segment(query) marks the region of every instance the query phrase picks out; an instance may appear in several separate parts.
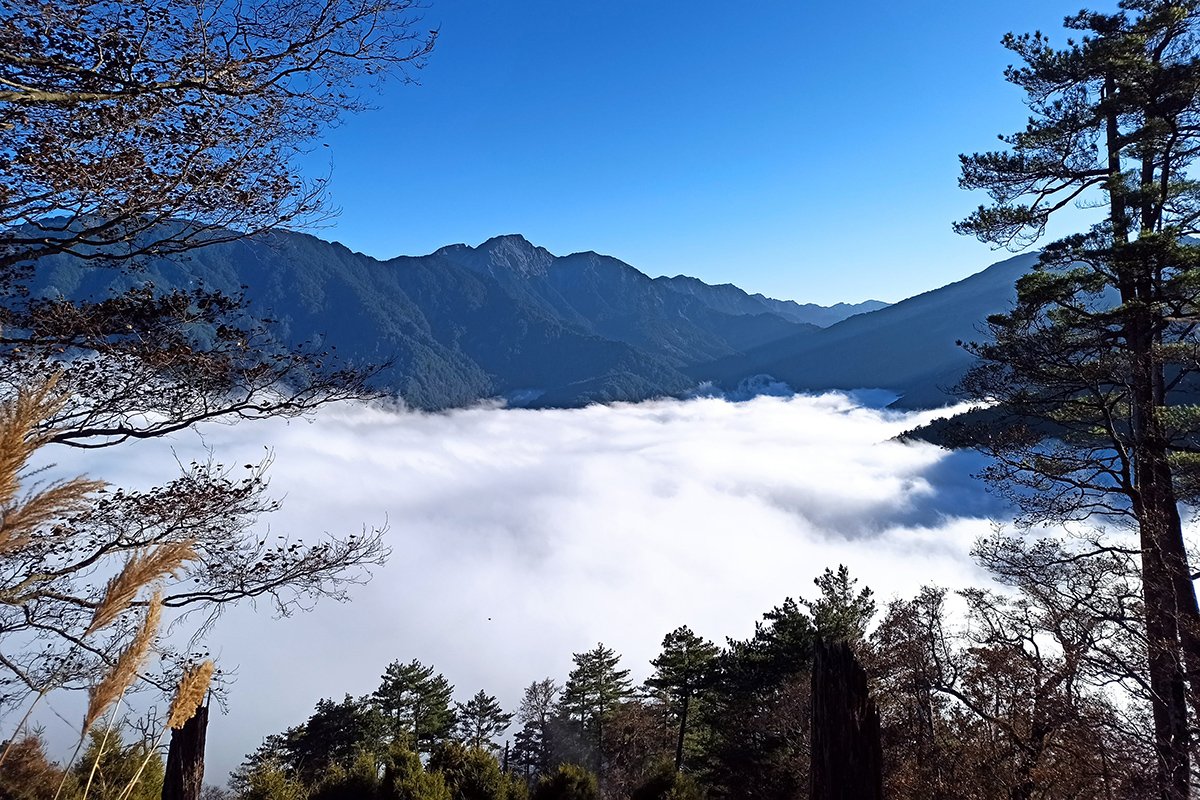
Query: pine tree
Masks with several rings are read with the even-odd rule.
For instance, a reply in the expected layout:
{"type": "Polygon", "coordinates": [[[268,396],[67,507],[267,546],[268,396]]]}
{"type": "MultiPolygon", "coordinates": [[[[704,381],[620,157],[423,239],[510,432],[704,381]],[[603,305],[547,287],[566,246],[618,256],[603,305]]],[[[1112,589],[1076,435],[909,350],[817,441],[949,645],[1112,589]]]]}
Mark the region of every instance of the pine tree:
{"type": "Polygon", "coordinates": [[[603,779],[602,760],[605,720],[619,703],[633,694],[628,669],[617,669],[621,658],[616,652],[600,643],[590,651],[573,654],[575,666],[569,675],[563,690],[559,705],[562,712],[577,724],[582,740],[594,746],[593,758],[597,774],[603,779]]]}
{"type": "Polygon", "coordinates": [[[828,568],[813,582],[821,590],[821,596],[813,602],[801,599],[800,603],[807,608],[818,636],[830,640],[843,640],[853,643],[861,640],[870,621],[877,610],[871,589],[866,587],[855,593],[856,579],[850,578],[846,565],[839,565],[837,571],[828,568]]]}
{"type": "Polygon", "coordinates": [[[465,704],[456,703],[458,733],[459,737],[468,747],[496,751],[500,749],[494,739],[508,728],[514,714],[504,713],[496,698],[481,690],[465,704]]]}
{"type": "Polygon", "coordinates": [[[455,716],[451,706],[453,687],[444,676],[415,659],[406,665],[395,661],[388,666],[372,699],[388,719],[393,740],[407,742],[416,753],[429,753],[436,744],[449,738],[455,725],[455,716]]]}
{"type": "Polygon", "coordinates": [[[663,698],[678,723],[678,733],[674,765],[677,772],[682,768],[691,705],[697,694],[711,683],[719,650],[714,644],[697,636],[685,625],[666,635],[662,644],[662,653],[651,662],[655,672],[646,682],[647,689],[663,698]]]}
{"type": "Polygon", "coordinates": [[[788,598],[763,615],[750,639],[728,641],[718,660],[717,680],[700,710],[699,718],[714,735],[706,745],[706,773],[715,795],[732,799],[777,800],[802,796],[806,789],[806,771],[808,755],[809,670],[817,634],[808,614],[794,598],[788,598]]]}
{"type": "Polygon", "coordinates": [[[359,756],[366,754],[375,760],[383,755],[380,743],[387,724],[377,709],[373,707],[367,698],[357,699],[347,695],[339,702],[324,698],[318,702],[313,713],[304,724],[291,729],[279,739],[264,745],[263,759],[267,758],[274,744],[278,744],[277,755],[282,757],[293,775],[308,783],[314,782],[324,773],[335,766],[343,770],[351,770],[359,756]]]}
{"type": "Polygon", "coordinates": [[[994,341],[970,347],[982,359],[961,384],[965,395],[995,404],[995,422],[966,428],[964,438],[996,459],[984,474],[1024,508],[1026,522],[1051,523],[1104,517],[1132,522],[1139,533],[1160,798],[1188,797],[1191,738],[1187,707],[1200,708],[1200,621],[1177,501],[1198,498],[1200,407],[1195,405],[1200,285],[1200,247],[1187,238],[1200,233],[1200,187],[1188,174],[1200,150],[1200,13],[1194,0],[1122,0],[1118,14],[1082,11],[1065,22],[1083,36],[1056,50],[1042,34],[1005,36],[1004,44],[1025,63],[1007,70],[1006,78],[1025,91],[1032,115],[1025,130],[1002,138],[1009,150],[962,156],[962,187],[986,190],[994,200],[955,227],[997,245],[1026,245],[1040,236],[1051,216],[1077,199],[1101,199],[1105,217],[1089,230],[1047,246],[1035,271],[1018,281],[1016,308],[987,322],[994,341]]]}

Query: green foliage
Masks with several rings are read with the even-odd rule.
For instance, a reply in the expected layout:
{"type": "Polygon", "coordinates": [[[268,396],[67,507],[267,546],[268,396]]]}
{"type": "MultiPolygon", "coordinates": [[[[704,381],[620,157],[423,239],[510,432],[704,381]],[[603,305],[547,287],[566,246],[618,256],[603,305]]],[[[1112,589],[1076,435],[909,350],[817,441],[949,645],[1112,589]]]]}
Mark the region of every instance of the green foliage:
{"type": "Polygon", "coordinates": [[[651,662],[655,672],[645,682],[646,688],[664,701],[678,728],[675,765],[676,771],[683,765],[690,713],[698,694],[711,685],[715,678],[718,650],[714,644],[697,636],[685,625],[664,636],[661,654],[651,662]]]}
{"type": "Polygon", "coordinates": [[[597,779],[593,773],[577,765],[563,764],[552,773],[540,779],[531,795],[531,800],[599,800],[600,796],[597,779]]]}
{"type": "Polygon", "coordinates": [[[718,650],[714,644],[694,634],[688,626],[681,626],[664,637],[660,655],[650,662],[655,671],[646,681],[646,687],[661,694],[674,706],[684,699],[690,697],[712,681],[718,650]]]}
{"type": "MultiPolygon", "coordinates": [[[[1018,282],[1015,308],[989,320],[990,341],[968,347],[981,361],[965,375],[960,388],[968,399],[987,401],[997,413],[990,424],[980,424],[965,441],[992,457],[982,474],[1024,511],[1021,522],[1053,525],[1104,518],[1135,521],[1141,543],[1142,602],[1149,639],[1145,704],[1152,708],[1159,797],[1187,798],[1194,766],[1194,698],[1200,686],[1200,615],[1179,505],[1197,499],[1196,463],[1178,453],[1196,453],[1200,422],[1193,408],[1200,383],[1196,319],[1200,317],[1200,184],[1192,178],[1200,152],[1200,129],[1193,124],[1200,109],[1200,4],[1192,0],[1124,0],[1111,12],[1082,11],[1065,21],[1073,36],[1057,49],[1042,34],[1008,35],[1003,44],[1021,59],[1004,76],[1024,92],[1031,113],[1022,129],[1001,139],[1008,150],[962,156],[961,187],[986,191],[992,202],[957,225],[958,230],[997,245],[1024,247],[1041,237],[1050,218],[1082,198],[1101,213],[1090,229],[1045,246],[1034,274],[1018,282]],[[1008,431],[1021,427],[1038,435],[1012,438],[1008,431]]],[[[1108,544],[1094,543],[1093,553],[1106,553],[1108,544]]]]}
{"type": "Polygon", "coordinates": [[[91,800],[159,800],[164,772],[163,760],[156,750],[152,750],[148,742],[140,741],[125,745],[121,729],[112,729],[105,738],[104,730],[93,730],[89,736],[89,743],[74,768],[75,776],[80,786],[85,786],[92,774],[92,784],[86,796],[91,800]]]}
{"type": "Polygon", "coordinates": [[[663,761],[654,768],[643,783],[631,792],[629,800],[703,800],[704,793],[697,781],[690,775],[677,771],[671,763],[663,761]]]}
{"type": "Polygon", "coordinates": [[[314,784],[327,770],[337,767],[350,772],[362,755],[381,756],[386,725],[382,715],[365,699],[356,699],[347,694],[341,702],[324,699],[319,701],[313,714],[303,725],[288,731],[283,738],[283,749],[287,766],[307,784],[314,784]]]}
{"type": "Polygon", "coordinates": [[[456,704],[458,736],[468,747],[499,750],[494,739],[506,730],[511,722],[514,714],[504,713],[496,698],[481,690],[465,704],[456,704]]]}
{"type": "Polygon", "coordinates": [[[395,745],[390,752],[384,771],[380,795],[381,800],[452,800],[452,795],[443,777],[440,773],[426,771],[422,765],[419,756],[410,750],[395,745]]]}
{"type": "Polygon", "coordinates": [[[809,616],[794,599],[789,597],[781,604],[764,613],[761,621],[756,623],[753,638],[742,642],[730,642],[721,665],[723,682],[727,685],[730,681],[750,687],[758,685],[769,686],[784,677],[805,669],[811,660],[814,641],[817,633],[809,616]]]}
{"type": "Polygon", "coordinates": [[[564,719],[572,723],[578,737],[574,743],[574,753],[564,752],[567,756],[582,759],[589,755],[599,771],[604,745],[604,726],[606,719],[617,707],[619,703],[633,693],[628,669],[619,669],[620,655],[601,643],[588,652],[572,654],[575,665],[564,686],[558,707],[564,719]]]}
{"type": "Polygon", "coordinates": [[[504,776],[505,784],[504,800],[529,800],[529,787],[527,782],[520,776],[514,773],[509,773],[504,776]]]}
{"type": "Polygon", "coordinates": [[[591,729],[622,700],[632,693],[628,669],[617,669],[621,658],[614,650],[599,644],[588,652],[573,654],[574,667],[568,677],[560,699],[560,707],[577,720],[587,729],[591,729]]]}
{"type": "Polygon", "coordinates": [[[264,758],[254,759],[253,757],[239,767],[229,779],[229,786],[237,800],[308,800],[308,790],[300,781],[289,775],[281,763],[274,759],[264,758]]]}
{"type": "Polygon", "coordinates": [[[493,755],[481,748],[464,746],[455,742],[447,742],[436,748],[429,761],[429,770],[442,774],[453,800],[503,800],[507,797],[509,782],[501,770],[500,764],[493,755]]]}
{"type": "Polygon", "coordinates": [[[706,780],[719,796],[764,800],[795,797],[807,783],[809,696],[809,670],[818,629],[805,609],[816,606],[831,629],[842,620],[860,618],[844,611],[848,608],[863,608],[847,574],[827,570],[817,582],[822,589],[822,599],[810,603],[789,598],[763,615],[750,640],[730,641],[719,659],[718,676],[700,713],[707,737],[703,767],[706,780]]]}
{"type": "Polygon", "coordinates": [[[855,594],[854,590],[857,580],[849,577],[848,567],[840,564],[836,572],[828,568],[814,582],[821,591],[821,596],[813,601],[800,600],[811,616],[816,634],[822,638],[833,640],[845,640],[852,643],[862,640],[867,626],[876,613],[876,604],[872,597],[872,592],[867,586],[855,594]]]}
{"type": "Polygon", "coordinates": [[[360,752],[349,767],[335,763],[318,779],[310,794],[311,800],[369,800],[378,796],[382,785],[375,758],[370,752],[360,752]]]}
{"type": "Polygon", "coordinates": [[[374,703],[385,714],[393,740],[408,742],[417,753],[428,753],[438,743],[450,738],[456,720],[451,705],[453,687],[444,677],[415,659],[406,665],[395,661],[388,666],[373,697],[374,703]]]}

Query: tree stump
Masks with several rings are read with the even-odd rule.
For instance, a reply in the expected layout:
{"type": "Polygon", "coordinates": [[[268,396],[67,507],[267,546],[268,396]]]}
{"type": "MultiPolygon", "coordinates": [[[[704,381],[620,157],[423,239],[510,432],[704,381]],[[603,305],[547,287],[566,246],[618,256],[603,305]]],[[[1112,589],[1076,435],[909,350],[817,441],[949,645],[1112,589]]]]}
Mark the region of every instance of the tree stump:
{"type": "Polygon", "coordinates": [[[193,717],[184,724],[181,729],[172,730],[161,796],[162,800],[199,800],[203,784],[206,731],[208,719],[208,706],[200,706],[193,717]]]}
{"type": "Polygon", "coordinates": [[[847,643],[840,641],[832,643],[818,642],[815,649],[812,674],[812,703],[810,793],[811,800],[880,800],[882,796],[882,758],[878,709],[870,698],[865,674],[847,643]]]}

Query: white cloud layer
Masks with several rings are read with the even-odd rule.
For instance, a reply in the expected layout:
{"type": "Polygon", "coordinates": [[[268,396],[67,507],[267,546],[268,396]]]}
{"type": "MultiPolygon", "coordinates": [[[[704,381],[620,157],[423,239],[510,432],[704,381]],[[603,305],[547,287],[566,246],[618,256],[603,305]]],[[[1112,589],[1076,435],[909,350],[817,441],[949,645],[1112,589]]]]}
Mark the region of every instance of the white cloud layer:
{"type": "MultiPolygon", "coordinates": [[[[209,737],[209,777],[219,780],[267,735],[303,721],[319,698],[371,692],[388,662],[416,658],[443,671],[464,700],[482,687],[513,709],[524,685],[547,676],[565,678],[574,653],[604,642],[623,654],[636,679],[644,678],[664,634],[683,623],[717,642],[751,634],[755,619],[788,596],[813,595],[812,578],[841,562],[882,597],[910,594],[925,582],[957,586],[984,582],[966,554],[975,538],[989,530],[988,517],[1006,513],[970,475],[980,465],[974,456],[891,439],[932,416],[871,410],[840,394],[818,397],[762,397],[737,404],[714,398],[546,411],[482,408],[432,415],[358,407],[327,409],[316,420],[205,427],[201,432],[83,455],[54,452],[62,472],[86,471],[120,485],[148,486],[171,477],[178,459],[202,458],[206,445],[225,463],[256,461],[273,450],[272,492],[286,501],[263,525],[312,541],[320,531],[356,532],[362,525],[390,524],[391,562],[346,605],[324,603],[311,613],[280,621],[245,608],[222,618],[209,641],[223,668],[237,670],[226,715],[213,715],[209,737]]],[[[70,738],[63,722],[45,720],[53,744],[70,738]]]]}

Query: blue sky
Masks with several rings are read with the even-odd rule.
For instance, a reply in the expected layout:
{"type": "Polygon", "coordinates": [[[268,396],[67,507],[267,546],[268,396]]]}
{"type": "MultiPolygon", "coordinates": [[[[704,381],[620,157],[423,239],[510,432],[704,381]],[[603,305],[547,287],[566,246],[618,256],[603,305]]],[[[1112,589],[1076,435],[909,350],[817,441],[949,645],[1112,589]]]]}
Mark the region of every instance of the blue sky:
{"type": "Polygon", "coordinates": [[[619,257],[651,275],[683,273],[784,298],[826,303],[874,298],[892,301],[957,280],[1007,255],[952,233],[949,225],[985,199],[957,189],[957,153],[992,148],[997,134],[1022,127],[1026,114],[1019,92],[1001,78],[1010,55],[998,44],[1005,31],[1045,30],[1062,41],[1061,19],[1080,8],[1079,0],[993,0],[827,3],[798,0],[752,0],[738,4],[665,0],[518,0],[501,4],[476,0],[429,0],[424,24],[441,29],[438,47],[416,86],[392,82],[376,99],[377,110],[350,119],[329,135],[313,169],[333,171],[332,199],[343,211],[330,228],[314,232],[376,257],[426,253],[454,241],[476,244],[496,234],[519,233],[559,254],[591,249],[619,257]]]}

